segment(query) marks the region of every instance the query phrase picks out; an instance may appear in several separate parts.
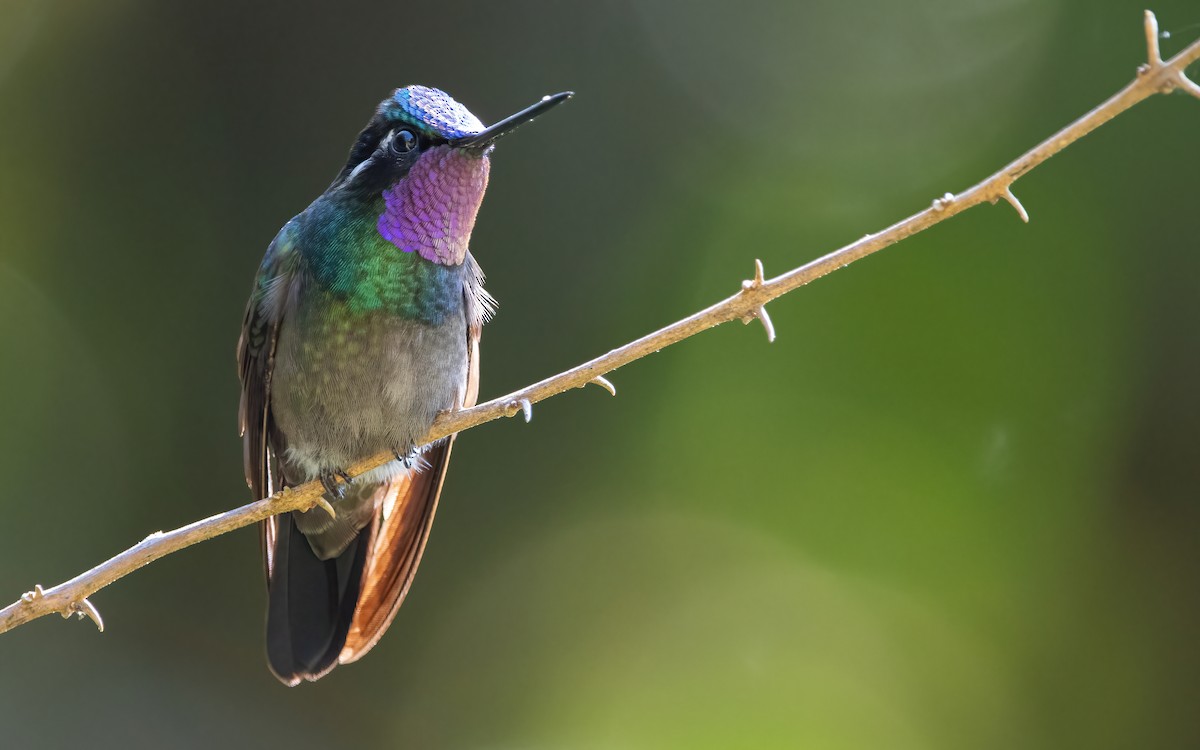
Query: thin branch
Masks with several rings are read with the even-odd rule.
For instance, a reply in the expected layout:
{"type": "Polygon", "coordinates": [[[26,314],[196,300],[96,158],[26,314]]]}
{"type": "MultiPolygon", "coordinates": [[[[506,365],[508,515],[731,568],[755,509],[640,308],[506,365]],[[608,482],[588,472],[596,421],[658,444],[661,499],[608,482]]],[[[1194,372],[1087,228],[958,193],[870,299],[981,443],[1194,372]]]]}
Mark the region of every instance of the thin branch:
{"type": "MultiPolygon", "coordinates": [[[[622,366],[720,324],[736,320],[760,320],[772,341],[775,333],[765,309],[765,303],[980,204],[1006,200],[1026,222],[1029,216],[1011,191],[1013,183],[1029,171],[1122,112],[1157,93],[1166,93],[1179,89],[1200,98],[1200,88],[1183,74],[1186,67],[1200,58],[1200,39],[1194,42],[1168,61],[1161,60],[1157,19],[1146,10],[1144,24],[1148,62],[1139,67],[1136,79],[1122,90],[983,181],[958,194],[947,193],[923,211],[778,277],[765,280],[761,264],[757,261],[753,279],[745,281],[738,293],[686,318],[581,365],[517,391],[467,409],[440,414],[422,442],[430,442],[502,417],[523,413],[527,422],[532,417],[532,404],[593,382],[616,394],[604,375],[622,366]]],[[[50,613],[90,617],[102,629],[99,613],[87,598],[114,581],[170,553],[280,513],[321,507],[329,513],[333,511],[321,497],[323,489],[319,482],[312,482],[169,532],[157,532],[121,554],[64,583],[44,591],[40,586],[0,611],[0,633],[50,613]]],[[[384,452],[355,463],[348,471],[354,477],[394,459],[390,452],[384,452]]]]}

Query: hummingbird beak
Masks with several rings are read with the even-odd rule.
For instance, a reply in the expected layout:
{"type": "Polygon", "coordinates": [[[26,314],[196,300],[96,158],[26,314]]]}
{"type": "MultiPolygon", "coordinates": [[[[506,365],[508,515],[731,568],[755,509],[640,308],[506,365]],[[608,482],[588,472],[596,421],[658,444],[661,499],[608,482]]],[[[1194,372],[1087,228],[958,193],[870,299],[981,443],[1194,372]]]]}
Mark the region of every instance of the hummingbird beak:
{"type": "Polygon", "coordinates": [[[474,134],[450,140],[449,144],[456,148],[467,148],[481,150],[488,147],[498,139],[535,118],[573,96],[573,92],[568,91],[546,96],[536,103],[474,134]]]}

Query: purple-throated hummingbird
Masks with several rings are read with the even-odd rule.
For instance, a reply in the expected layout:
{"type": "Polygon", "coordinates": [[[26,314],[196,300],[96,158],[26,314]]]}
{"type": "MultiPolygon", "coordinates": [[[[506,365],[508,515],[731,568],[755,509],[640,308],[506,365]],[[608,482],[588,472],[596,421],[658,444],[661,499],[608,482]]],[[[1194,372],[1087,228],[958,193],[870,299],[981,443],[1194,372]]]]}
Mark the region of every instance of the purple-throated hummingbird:
{"type": "Polygon", "coordinates": [[[392,621],[412,581],[430,531],[454,437],[429,445],[418,444],[439,412],[474,404],[478,393],[479,333],[495,302],[482,287],[483,274],[467,248],[489,176],[489,156],[497,139],[570,97],[570,92],[556,93],[488,128],[442,90],[408,85],[382,101],[351,150],[348,160],[326,192],[280,230],[264,256],[247,305],[237,355],[242,390],[239,416],[246,478],[257,500],[283,488],[319,478],[336,516],[319,509],[277,516],[263,523],[261,535],[268,583],[267,652],[271,671],[286,685],[318,679],[337,665],[355,661],[373,647],[392,621]],[[354,462],[389,449],[397,459],[350,481],[343,469],[354,462]]]}

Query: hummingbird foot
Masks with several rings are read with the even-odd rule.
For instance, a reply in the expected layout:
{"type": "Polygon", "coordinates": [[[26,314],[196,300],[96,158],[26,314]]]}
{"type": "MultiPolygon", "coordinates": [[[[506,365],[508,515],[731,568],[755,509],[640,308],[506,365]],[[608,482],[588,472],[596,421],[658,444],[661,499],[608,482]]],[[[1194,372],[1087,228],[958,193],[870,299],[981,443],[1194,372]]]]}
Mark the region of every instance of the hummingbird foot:
{"type": "Polygon", "coordinates": [[[407,471],[413,471],[420,472],[431,468],[431,464],[422,456],[422,448],[411,448],[406,452],[402,452],[398,449],[393,449],[393,454],[397,460],[402,464],[407,471]]]}
{"type": "Polygon", "coordinates": [[[343,469],[335,469],[333,470],[321,470],[319,477],[320,481],[326,492],[336,500],[343,499],[345,492],[345,487],[351,484],[353,480],[343,469]],[[337,481],[339,477],[343,480],[344,484],[340,486],[337,481]]]}
{"type": "Polygon", "coordinates": [[[415,464],[416,460],[415,452],[411,449],[402,453],[399,448],[393,448],[392,452],[397,461],[399,461],[407,470],[411,470],[415,464]]]}

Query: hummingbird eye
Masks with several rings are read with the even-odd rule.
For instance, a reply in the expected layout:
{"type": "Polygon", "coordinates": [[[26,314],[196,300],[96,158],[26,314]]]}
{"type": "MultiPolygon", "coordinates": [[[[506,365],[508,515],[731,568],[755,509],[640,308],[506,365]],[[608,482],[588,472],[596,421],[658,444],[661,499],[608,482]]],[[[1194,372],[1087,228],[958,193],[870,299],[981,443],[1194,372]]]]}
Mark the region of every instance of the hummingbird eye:
{"type": "Polygon", "coordinates": [[[394,132],[390,142],[390,149],[397,154],[404,154],[413,150],[418,144],[418,140],[415,134],[409,130],[405,129],[401,129],[394,132]]]}

